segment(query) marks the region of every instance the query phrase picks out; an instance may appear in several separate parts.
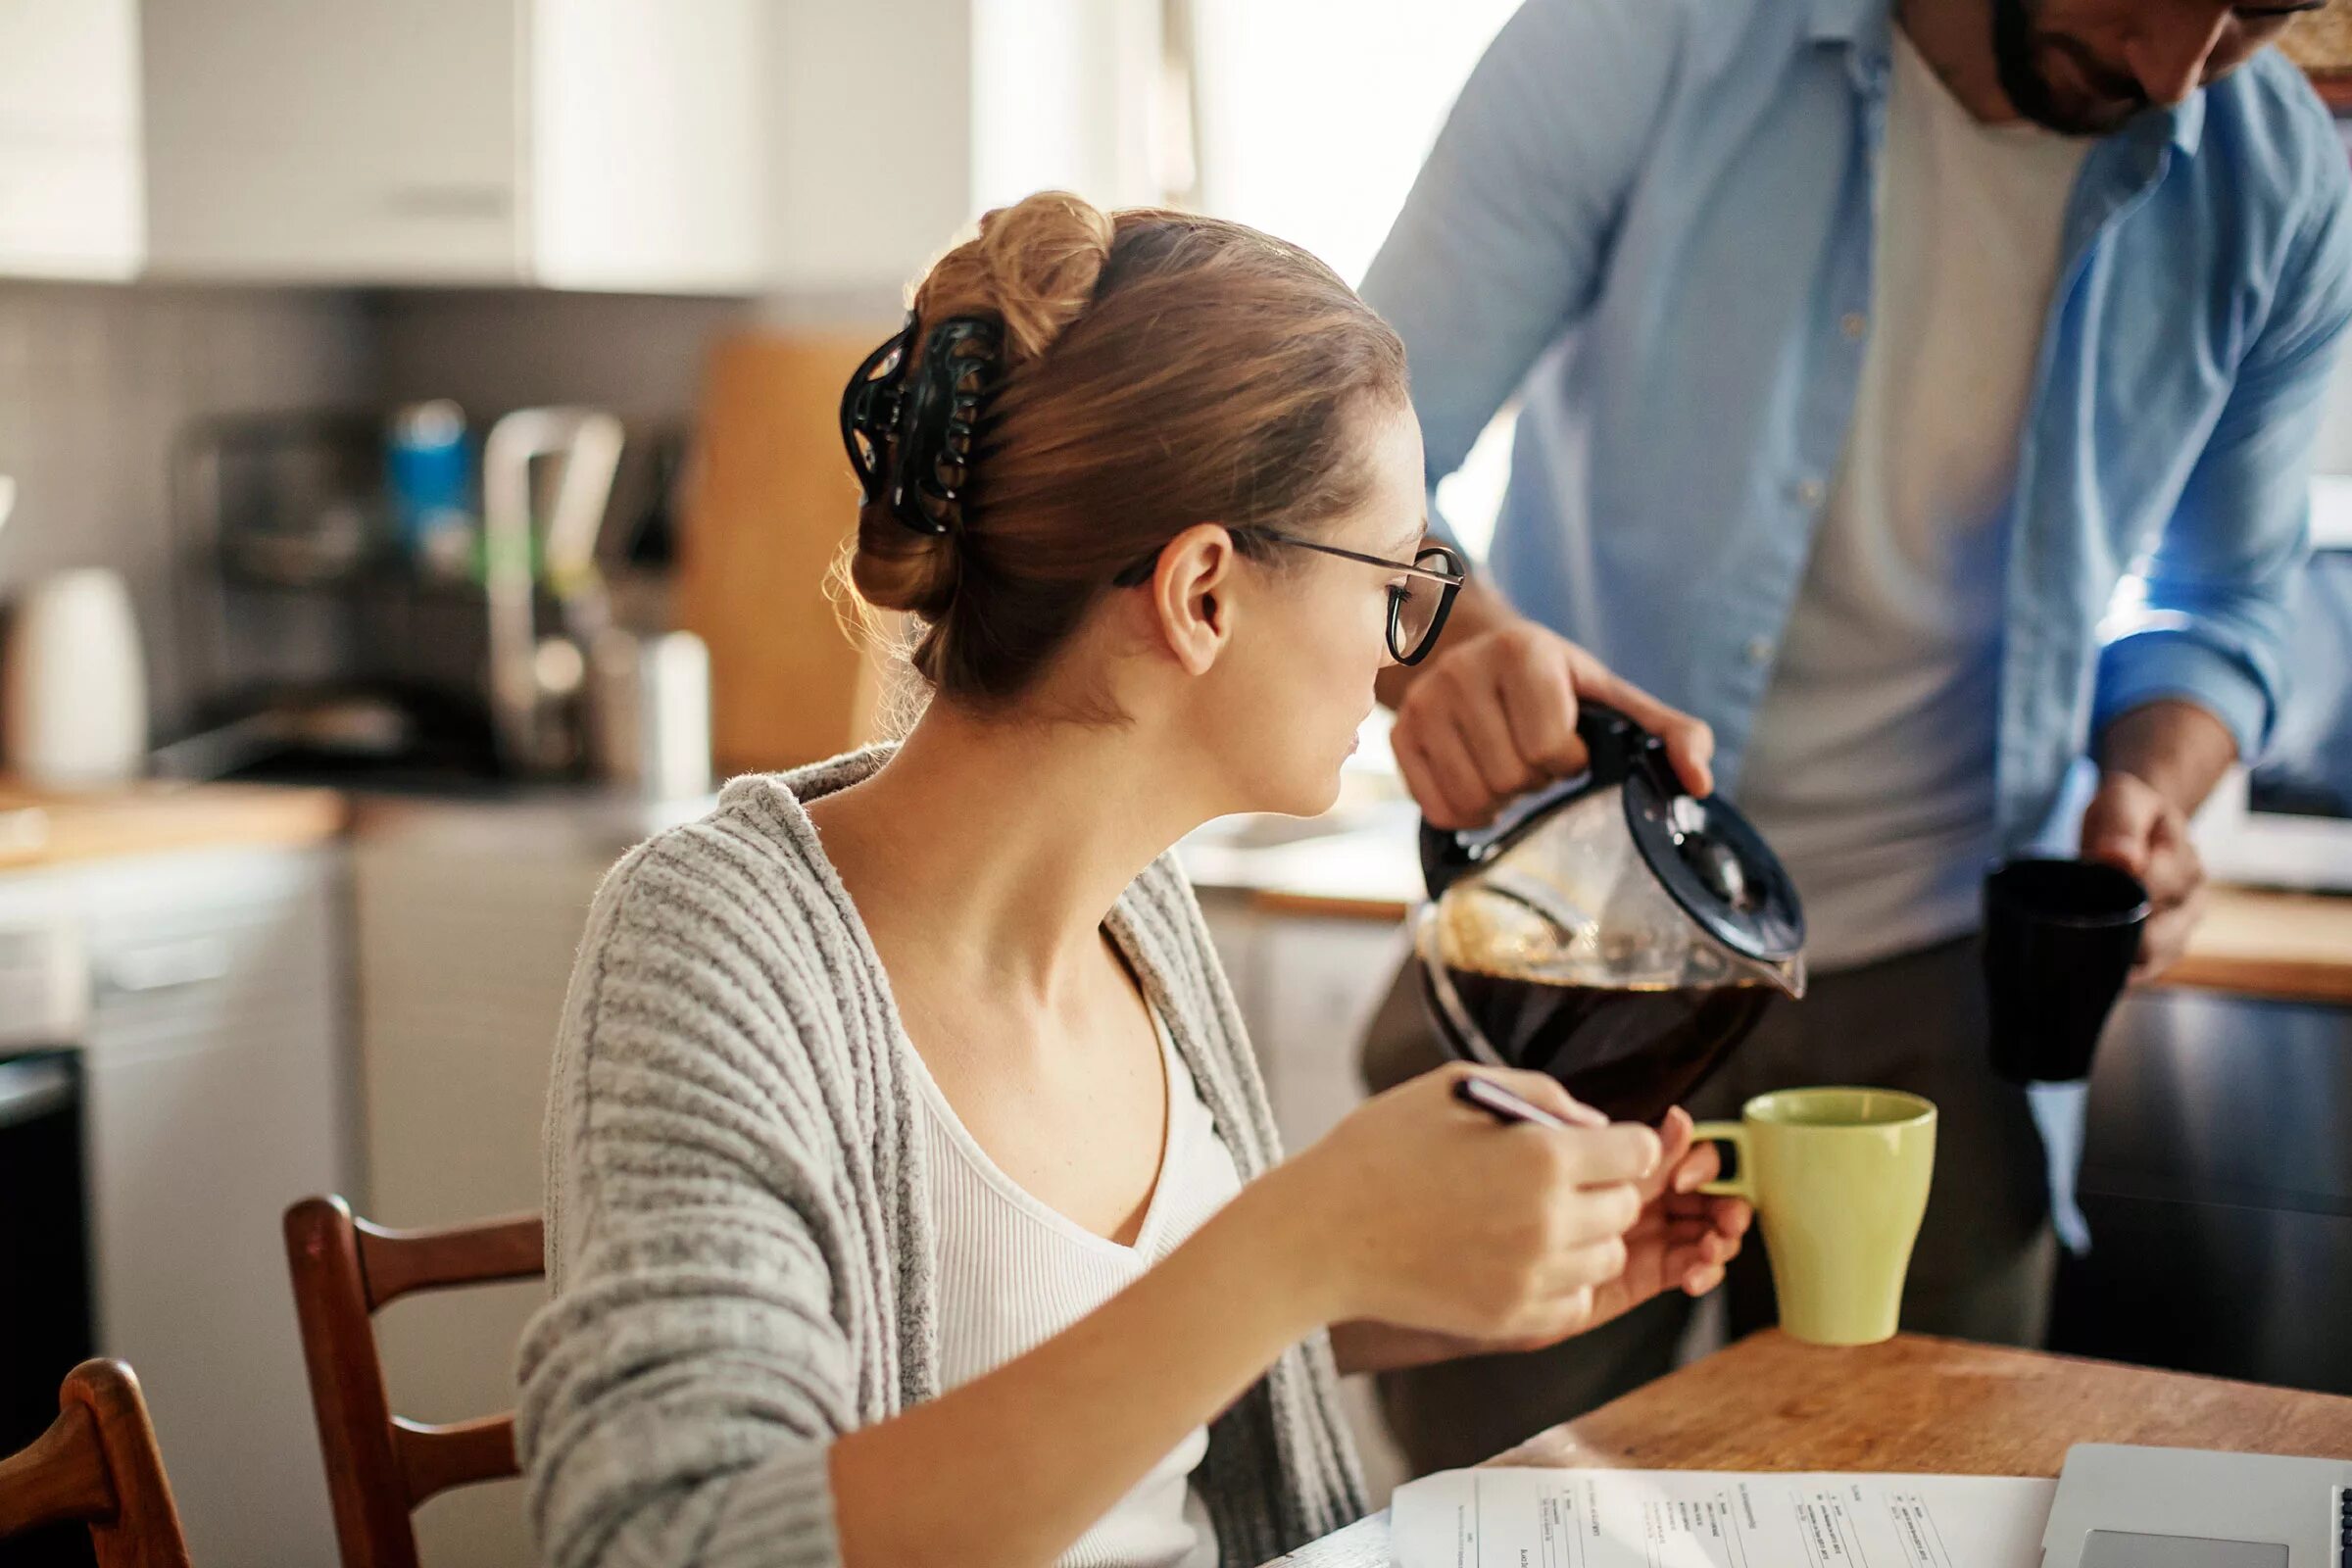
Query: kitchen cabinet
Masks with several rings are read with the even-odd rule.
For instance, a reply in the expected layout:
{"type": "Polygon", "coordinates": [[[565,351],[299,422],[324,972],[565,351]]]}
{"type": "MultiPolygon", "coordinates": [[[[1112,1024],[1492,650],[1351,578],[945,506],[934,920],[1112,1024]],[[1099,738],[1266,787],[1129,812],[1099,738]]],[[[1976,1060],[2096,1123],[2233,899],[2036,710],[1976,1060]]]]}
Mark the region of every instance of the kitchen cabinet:
{"type": "Polygon", "coordinates": [[[881,321],[895,319],[897,294],[956,231],[983,211],[1044,188],[1067,188],[1105,208],[1182,203],[1196,181],[1183,55],[1168,48],[1163,0],[891,0],[890,4],[846,4],[841,0],[773,0],[778,44],[769,80],[774,109],[776,275],[779,288],[857,305],[881,321]],[[878,98],[876,82],[921,85],[878,98]]]}
{"type": "Polygon", "coordinates": [[[765,88],[772,27],[763,0],[148,0],[142,9],[151,270],[164,276],[346,284],[515,284],[655,292],[750,292],[766,285],[772,242],[765,88]]]}
{"type": "Polygon", "coordinates": [[[82,1049],[98,1348],[132,1363],[142,1380],[196,1560],[263,1564],[332,1561],[333,1535],[280,1238],[280,1213],[297,1197],[349,1189],[352,1113],[343,1023],[344,878],[337,850],[216,850],[124,858],[41,873],[76,920],[90,967],[91,997],[82,1049]]]}
{"type": "MultiPolygon", "coordinates": [[[[702,814],[702,802],[651,809],[610,797],[550,791],[533,799],[494,804],[414,801],[367,803],[360,812],[353,848],[362,1079],[370,1218],[399,1227],[448,1224],[540,1209],[543,1196],[542,1132],[555,1041],[573,961],[598,883],[628,846],[672,821],[702,814]]],[[[529,1281],[401,1299],[378,1318],[378,1340],[396,1410],[419,1419],[451,1421],[514,1405],[515,1350],[530,1315],[546,1298],[542,1282],[529,1281]]],[[[518,1480],[465,1489],[434,1499],[416,1518],[421,1559],[435,1568],[500,1568],[535,1560],[518,1480]]]]}
{"type": "Polygon", "coordinates": [[[108,280],[127,278],[139,269],[142,247],[140,112],[136,0],[0,0],[0,275],[108,280]]]}

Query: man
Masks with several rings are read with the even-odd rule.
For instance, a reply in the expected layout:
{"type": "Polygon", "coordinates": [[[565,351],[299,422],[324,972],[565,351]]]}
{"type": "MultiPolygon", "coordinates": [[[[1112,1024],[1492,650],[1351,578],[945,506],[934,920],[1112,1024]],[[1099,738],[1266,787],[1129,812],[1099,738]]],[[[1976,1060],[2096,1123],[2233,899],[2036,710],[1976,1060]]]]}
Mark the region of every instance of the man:
{"type": "MultiPolygon", "coordinates": [[[[1789,1084],[1863,1080],[1926,1093],[1942,1110],[1935,1193],[1909,1277],[1906,1328],[2026,1344],[2042,1335],[2054,1259],[2043,1152],[2023,1093],[1990,1074],[1974,941],[1982,870],[1997,855],[2052,840],[2139,873],[2155,901],[2139,967],[2152,974],[2177,956],[2199,910],[2203,877],[2184,823],[2230,761],[2262,746],[2282,689],[2282,595],[2304,553],[2308,451],[2352,296],[2345,149],[2313,93],[2270,44],[2307,5],[2208,0],[1529,0],[1473,74],[1363,290],[1406,339],[1433,483],[1454,467],[1505,399],[1522,397],[1510,487],[1491,552],[1494,589],[1465,593],[1444,649],[1389,686],[1402,774],[1432,821],[1463,827],[1578,761],[1571,694],[1650,693],[1687,777],[1737,799],[1788,861],[1808,906],[1813,993],[1778,1010],[1695,1101],[1698,1115],[1732,1115],[1745,1096],[1789,1084]]],[[[1422,1369],[1383,1388],[1397,1432],[1420,1467],[1473,1461],[1666,1369],[1690,1303],[1667,1300],[1563,1348],[1422,1369]]],[[[1414,995],[1400,982],[1368,1046],[1367,1075],[1392,1082],[1437,1059],[1414,995]]],[[[1753,1255],[1729,1292],[1735,1331],[1770,1320],[1769,1288],[1753,1255]]]]}

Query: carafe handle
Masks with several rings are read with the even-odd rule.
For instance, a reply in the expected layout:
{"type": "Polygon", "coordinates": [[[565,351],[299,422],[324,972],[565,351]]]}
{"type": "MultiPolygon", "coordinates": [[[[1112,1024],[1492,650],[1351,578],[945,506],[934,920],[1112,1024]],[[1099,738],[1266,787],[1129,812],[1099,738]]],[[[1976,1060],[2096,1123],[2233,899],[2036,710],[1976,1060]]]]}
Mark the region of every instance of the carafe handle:
{"type": "Polygon", "coordinates": [[[1424,819],[1420,831],[1420,858],[1429,897],[1436,900],[1461,874],[1502,848],[1555,806],[1577,799],[1594,788],[1621,782],[1647,751],[1662,751],[1662,744],[1619,710],[1600,703],[1581,702],[1575,728],[1591,754],[1587,771],[1531,794],[1505,808],[1494,826],[1462,831],[1438,828],[1424,819]]]}

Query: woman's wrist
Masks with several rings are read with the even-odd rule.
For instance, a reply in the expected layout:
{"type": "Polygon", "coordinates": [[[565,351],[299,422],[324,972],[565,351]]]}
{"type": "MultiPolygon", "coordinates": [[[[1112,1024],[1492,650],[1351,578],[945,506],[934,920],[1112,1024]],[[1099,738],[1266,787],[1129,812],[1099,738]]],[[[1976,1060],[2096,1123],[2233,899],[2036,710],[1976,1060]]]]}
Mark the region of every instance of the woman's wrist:
{"type": "Polygon", "coordinates": [[[1220,1228],[1223,1242],[1246,1253],[1261,1298],[1280,1305],[1287,1342],[1295,1342],[1332,1323],[1354,1315],[1354,1292],[1346,1269],[1344,1249],[1334,1245],[1335,1229],[1315,1199],[1299,1160],[1280,1164],[1248,1185],[1204,1229],[1220,1228]]]}

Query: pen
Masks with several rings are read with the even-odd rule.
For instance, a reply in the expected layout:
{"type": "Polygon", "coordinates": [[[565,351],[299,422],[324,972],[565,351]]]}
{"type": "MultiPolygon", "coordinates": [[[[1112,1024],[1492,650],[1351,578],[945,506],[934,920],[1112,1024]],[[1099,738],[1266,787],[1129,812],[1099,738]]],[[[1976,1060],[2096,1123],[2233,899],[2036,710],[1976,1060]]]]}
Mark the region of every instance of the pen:
{"type": "Polygon", "coordinates": [[[1487,1112],[1500,1122],[1530,1122],[1563,1131],[1579,1125],[1538,1105],[1497,1082],[1472,1073],[1457,1080],[1452,1091],[1455,1099],[1487,1112]]]}

